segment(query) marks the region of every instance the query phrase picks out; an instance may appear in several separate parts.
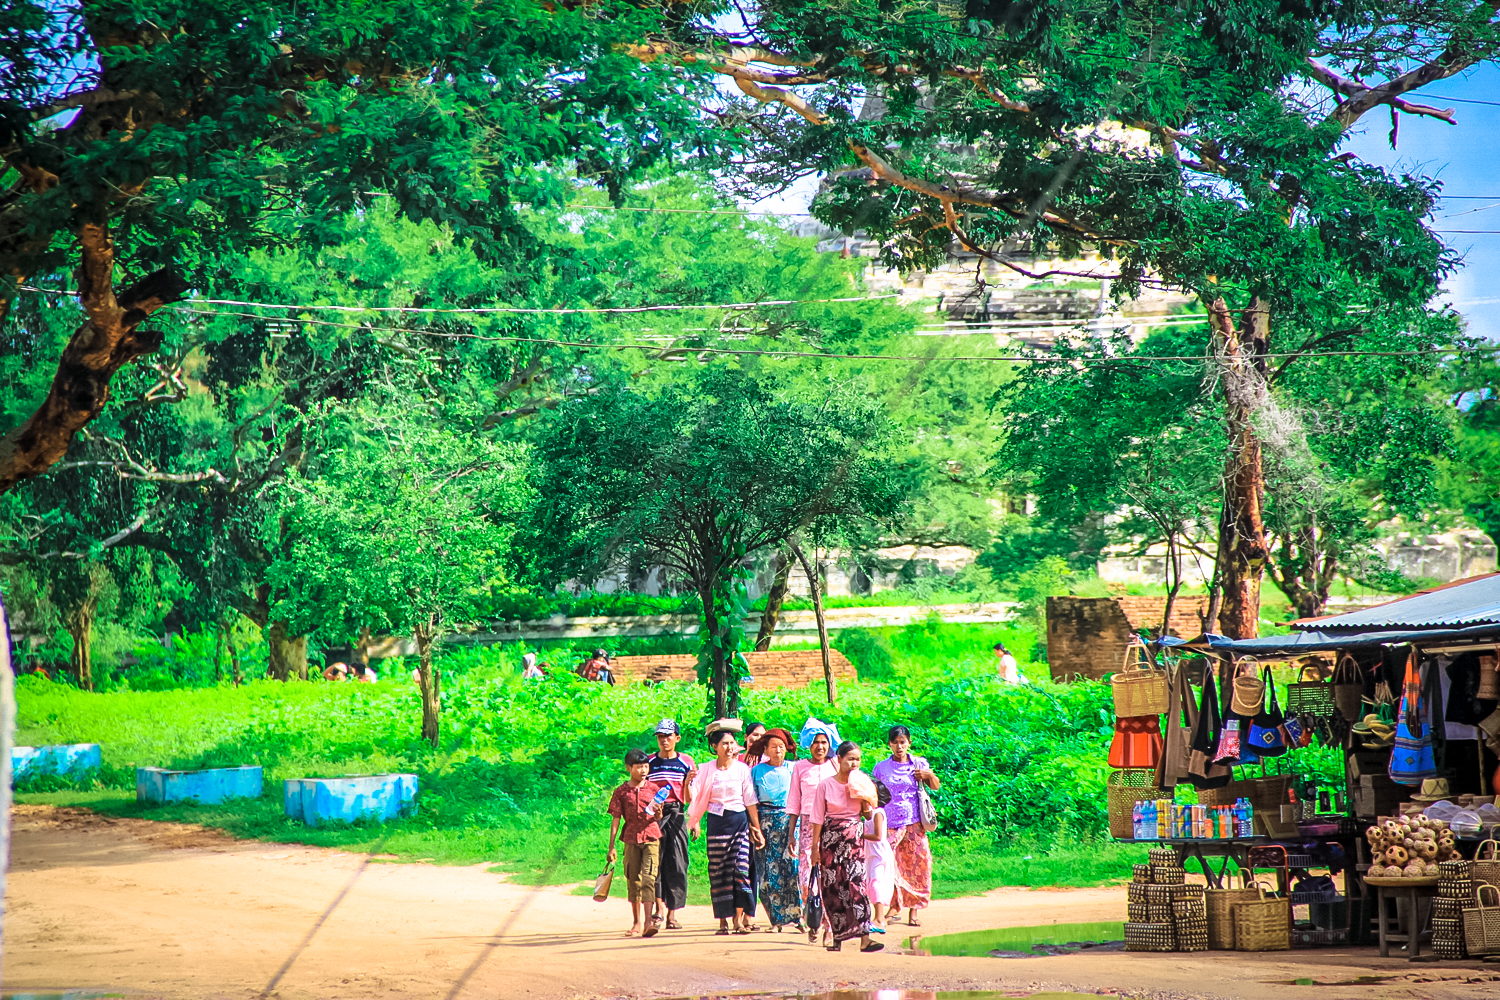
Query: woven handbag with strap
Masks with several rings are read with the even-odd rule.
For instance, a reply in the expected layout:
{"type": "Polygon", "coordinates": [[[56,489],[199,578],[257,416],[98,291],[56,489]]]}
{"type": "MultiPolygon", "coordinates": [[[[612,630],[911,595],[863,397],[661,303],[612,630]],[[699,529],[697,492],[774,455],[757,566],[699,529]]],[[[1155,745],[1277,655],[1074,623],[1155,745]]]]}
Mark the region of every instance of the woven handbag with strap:
{"type": "Polygon", "coordinates": [[[1340,659],[1331,679],[1331,694],[1339,715],[1349,724],[1359,721],[1362,716],[1361,708],[1363,687],[1358,663],[1352,656],[1346,653],[1340,659]]]}
{"type": "Polygon", "coordinates": [[[593,899],[597,902],[603,902],[608,899],[611,887],[614,868],[614,862],[608,862],[604,871],[596,879],[594,888],[593,899]]]}
{"type": "Polygon", "coordinates": [[[1258,662],[1252,658],[1246,657],[1237,664],[1232,683],[1232,691],[1230,711],[1249,720],[1261,712],[1265,694],[1265,683],[1258,674],[1258,662]]]}
{"type": "Polygon", "coordinates": [[[1479,956],[1500,954],[1500,888],[1486,883],[1474,885],[1473,906],[1462,910],[1466,950],[1470,956],[1479,956]],[[1492,897],[1493,901],[1489,906],[1485,902],[1486,896],[1492,897]]]}
{"type": "Polygon", "coordinates": [[[1147,658],[1144,646],[1135,638],[1126,647],[1120,671],[1114,675],[1111,681],[1115,713],[1119,719],[1159,715],[1167,711],[1168,689],[1166,672],[1153,667],[1147,658]]]}
{"type": "Polygon", "coordinates": [[[1488,839],[1479,844],[1470,868],[1470,878],[1476,883],[1483,883],[1500,887],[1500,843],[1493,839],[1488,839]]]}

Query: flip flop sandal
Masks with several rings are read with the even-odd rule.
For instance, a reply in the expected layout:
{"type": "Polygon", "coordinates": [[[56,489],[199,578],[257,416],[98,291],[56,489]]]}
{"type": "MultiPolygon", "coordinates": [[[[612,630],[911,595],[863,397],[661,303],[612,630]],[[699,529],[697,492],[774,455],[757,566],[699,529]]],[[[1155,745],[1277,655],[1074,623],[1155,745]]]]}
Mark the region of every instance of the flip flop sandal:
{"type": "Polygon", "coordinates": [[[884,928],[872,926],[869,929],[870,933],[884,934],[888,931],[884,928]]]}
{"type": "Polygon", "coordinates": [[[716,936],[727,936],[731,933],[729,929],[725,928],[720,928],[715,932],[716,936]]]}
{"type": "Polygon", "coordinates": [[[658,932],[660,928],[657,922],[653,921],[648,923],[641,936],[644,938],[649,938],[655,936],[658,932]]]}
{"type": "Polygon", "coordinates": [[[735,929],[733,933],[737,935],[747,935],[752,932],[753,928],[739,928],[735,929]]]}
{"type": "Polygon", "coordinates": [[[677,920],[669,918],[666,924],[666,929],[675,930],[682,929],[682,925],[677,920]]]}
{"type": "Polygon", "coordinates": [[[862,953],[868,953],[881,951],[886,946],[880,942],[872,942],[860,948],[862,953]]]}

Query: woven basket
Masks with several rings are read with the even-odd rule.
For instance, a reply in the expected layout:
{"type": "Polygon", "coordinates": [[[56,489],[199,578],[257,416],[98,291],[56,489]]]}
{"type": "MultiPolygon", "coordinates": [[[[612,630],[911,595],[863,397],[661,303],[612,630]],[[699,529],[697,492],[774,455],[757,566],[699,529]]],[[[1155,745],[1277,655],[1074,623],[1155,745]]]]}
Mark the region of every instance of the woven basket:
{"type": "Polygon", "coordinates": [[[1319,668],[1313,666],[1303,667],[1298,681],[1289,684],[1285,707],[1285,713],[1289,716],[1311,716],[1321,718],[1331,717],[1335,710],[1335,703],[1332,684],[1321,679],[1319,668]],[[1309,670],[1315,675],[1311,680],[1306,679],[1309,670]]]}
{"type": "Polygon", "coordinates": [[[1140,922],[1129,922],[1124,925],[1125,951],[1148,952],[1168,952],[1176,950],[1176,939],[1174,929],[1170,923],[1140,922]]]}
{"type": "Polygon", "coordinates": [[[1208,949],[1208,936],[1206,930],[1185,930],[1179,929],[1177,933],[1178,951],[1188,952],[1203,951],[1208,949]]]}
{"type": "Polygon", "coordinates": [[[1447,880],[1440,877],[1437,898],[1458,901],[1460,905],[1472,899],[1474,883],[1468,879],[1447,880]]]}
{"type": "Polygon", "coordinates": [[[1483,883],[1500,887],[1500,842],[1491,839],[1481,842],[1476,850],[1475,858],[1471,863],[1471,872],[1470,876],[1475,883],[1483,883]]]}
{"type": "Polygon", "coordinates": [[[1255,888],[1207,890],[1205,894],[1208,923],[1209,948],[1217,950],[1234,950],[1234,931],[1232,907],[1237,902],[1260,899],[1261,892],[1255,888]]]}
{"type": "Polygon", "coordinates": [[[1469,881],[1472,877],[1472,862],[1464,859],[1452,859],[1439,863],[1440,878],[1447,880],[1469,881]]]}
{"type": "Polygon", "coordinates": [[[1185,869],[1176,865],[1153,865],[1151,867],[1151,878],[1153,883],[1163,885],[1181,885],[1185,883],[1185,869]]]}
{"type": "Polygon", "coordinates": [[[1132,882],[1127,885],[1127,899],[1132,902],[1153,903],[1169,905],[1174,897],[1173,887],[1151,883],[1138,883],[1132,882]]]}
{"type": "Polygon", "coordinates": [[[1134,840],[1133,811],[1136,802],[1158,799],[1169,795],[1155,785],[1155,771],[1150,769],[1122,769],[1111,771],[1106,780],[1110,836],[1123,840],[1134,840]]]}
{"type": "Polygon", "coordinates": [[[1435,897],[1432,904],[1432,920],[1444,919],[1456,922],[1461,921],[1462,901],[1455,898],[1435,897]]]}
{"type": "Polygon", "coordinates": [[[1464,943],[1470,956],[1500,955],[1500,889],[1487,883],[1476,884],[1474,891],[1473,907],[1463,909],[1464,943]],[[1490,899],[1489,903],[1485,902],[1486,896],[1490,899]]]}
{"type": "Polygon", "coordinates": [[[1138,923],[1167,923],[1173,919],[1173,908],[1171,904],[1138,902],[1127,902],[1127,914],[1129,922],[1138,923]]]}
{"type": "Polygon", "coordinates": [[[1148,864],[1134,864],[1132,867],[1133,876],[1132,881],[1136,883],[1149,883],[1151,879],[1151,866],[1148,864]]]}
{"type": "Polygon", "coordinates": [[[1148,851],[1148,862],[1153,865],[1178,865],[1179,861],[1176,850],[1172,848],[1153,848],[1148,851]]]}
{"type": "Polygon", "coordinates": [[[1288,900],[1265,897],[1263,889],[1257,888],[1258,899],[1235,902],[1232,907],[1235,950],[1249,952],[1290,950],[1290,910],[1288,900]]]}
{"type": "Polygon", "coordinates": [[[1188,896],[1175,899],[1172,904],[1172,911],[1174,919],[1180,923],[1184,921],[1202,922],[1204,926],[1204,932],[1207,933],[1207,912],[1205,900],[1200,896],[1195,898],[1188,896]]]}
{"type": "Polygon", "coordinates": [[[1112,676],[1111,683],[1115,713],[1118,718],[1130,718],[1165,714],[1168,710],[1168,680],[1166,671],[1153,668],[1146,659],[1144,646],[1136,640],[1127,645],[1120,671],[1112,676]]]}

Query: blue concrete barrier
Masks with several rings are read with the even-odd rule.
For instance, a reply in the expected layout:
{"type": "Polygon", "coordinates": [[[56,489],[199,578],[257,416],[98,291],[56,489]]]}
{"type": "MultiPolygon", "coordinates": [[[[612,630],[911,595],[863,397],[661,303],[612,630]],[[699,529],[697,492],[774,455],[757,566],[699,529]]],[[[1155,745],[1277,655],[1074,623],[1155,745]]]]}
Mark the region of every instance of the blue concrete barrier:
{"type": "Polygon", "coordinates": [[[414,799],[418,789],[417,776],[412,774],[387,774],[383,775],[348,777],[287,779],[284,788],[284,808],[287,816],[315,827],[331,821],[353,822],[360,819],[372,818],[382,822],[415,812],[414,799]]]}
{"type": "Polygon", "coordinates": [[[71,745],[51,745],[38,747],[18,746],[12,748],[11,764],[13,780],[38,777],[43,775],[76,776],[99,770],[102,765],[102,752],[99,744],[75,744],[71,745]]]}
{"type": "Polygon", "coordinates": [[[201,804],[216,804],[232,798],[252,798],[260,796],[263,787],[261,766],[242,766],[238,767],[193,770],[175,770],[151,767],[138,767],[136,773],[137,802],[159,802],[195,801],[201,804]]]}

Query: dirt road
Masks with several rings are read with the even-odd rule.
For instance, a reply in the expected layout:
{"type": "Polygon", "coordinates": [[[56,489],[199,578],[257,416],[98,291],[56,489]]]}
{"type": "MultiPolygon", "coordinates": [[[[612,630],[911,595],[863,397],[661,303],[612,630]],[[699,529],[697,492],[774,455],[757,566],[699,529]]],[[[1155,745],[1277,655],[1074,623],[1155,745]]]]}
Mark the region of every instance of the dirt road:
{"type": "MultiPolygon", "coordinates": [[[[23,805],[17,808],[4,936],[4,989],[107,988],[135,998],[254,998],[281,972],[275,996],[285,998],[528,998],[651,997],[862,986],[1030,991],[1046,988],[1176,997],[1311,998],[1339,1000],[1350,997],[1477,1000],[1500,992],[1500,967],[1471,963],[1416,966],[1361,950],[1248,955],[1217,952],[1160,956],[1114,953],[1015,960],[826,952],[789,933],[717,938],[707,908],[689,908],[684,929],[646,941],[623,939],[627,914],[624,902],[597,903],[559,888],[514,887],[485,869],[388,863],[330,850],[237,841],[196,827],[99,817],[83,811],[23,805]],[[1370,974],[1403,977],[1381,985],[1298,987],[1276,984],[1300,978],[1345,981],[1370,974]],[[320,917],[346,889],[342,901],[320,925],[320,917]]],[[[926,913],[924,933],[1122,918],[1124,890],[1005,890],[975,898],[937,902],[926,913]]]]}

